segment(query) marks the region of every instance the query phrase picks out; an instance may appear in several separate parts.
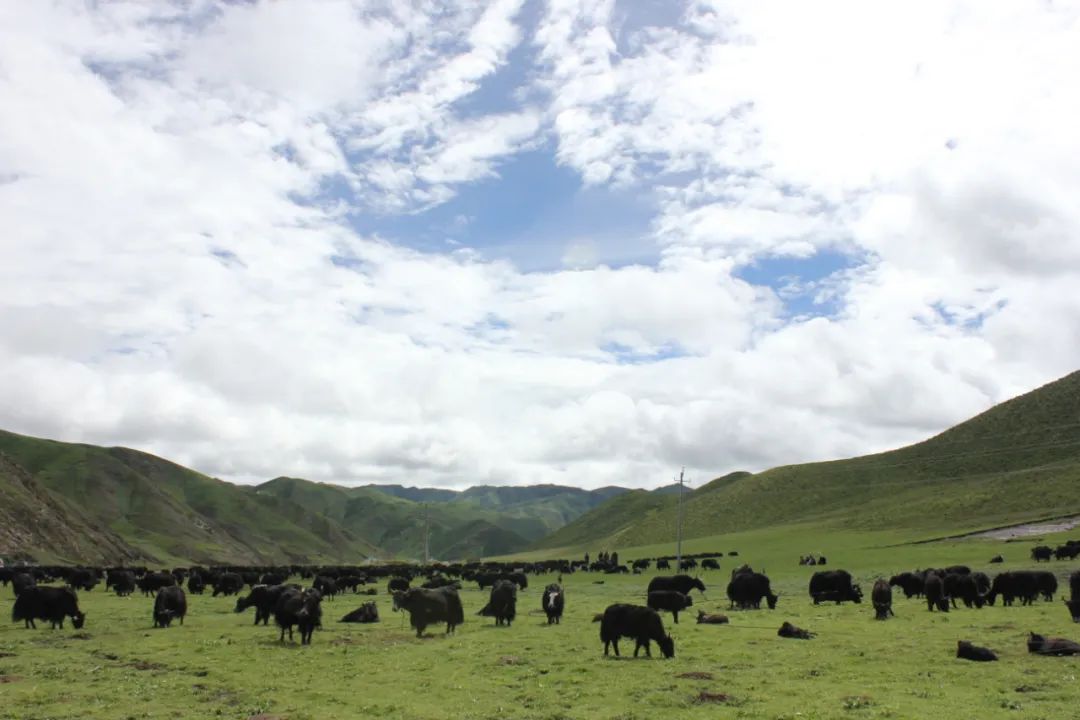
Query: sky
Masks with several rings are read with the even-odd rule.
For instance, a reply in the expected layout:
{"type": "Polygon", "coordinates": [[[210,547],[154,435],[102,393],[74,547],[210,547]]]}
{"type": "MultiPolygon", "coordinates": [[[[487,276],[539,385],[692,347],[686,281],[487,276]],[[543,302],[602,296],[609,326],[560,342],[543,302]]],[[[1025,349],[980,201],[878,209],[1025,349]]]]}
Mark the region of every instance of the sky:
{"type": "Polygon", "coordinates": [[[914,442],[1078,368],[1080,347],[1080,4],[1043,1],[501,0],[278,0],[271,2],[42,2],[0,2],[0,428],[39,437],[140,448],[225,480],[248,483],[285,475],[346,484],[377,482],[460,488],[475,484],[664,485],[683,468],[694,485],[731,471],[866,454],[914,442]]]}

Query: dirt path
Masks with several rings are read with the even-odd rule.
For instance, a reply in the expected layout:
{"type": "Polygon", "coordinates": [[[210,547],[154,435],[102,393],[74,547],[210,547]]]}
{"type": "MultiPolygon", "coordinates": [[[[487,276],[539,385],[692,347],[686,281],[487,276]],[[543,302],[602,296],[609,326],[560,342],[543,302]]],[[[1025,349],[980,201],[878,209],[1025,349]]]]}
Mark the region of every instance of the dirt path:
{"type": "Polygon", "coordinates": [[[998,527],[987,530],[937,537],[906,543],[899,545],[918,545],[951,540],[984,538],[1007,541],[1042,535],[1067,531],[1080,526],[1080,514],[1067,516],[1046,518],[1032,522],[998,527]]]}
{"type": "Polygon", "coordinates": [[[1053,520],[1019,525],[979,532],[970,534],[962,537],[987,538],[1001,540],[1008,540],[1067,531],[1080,526],[1080,515],[1053,520]]]}

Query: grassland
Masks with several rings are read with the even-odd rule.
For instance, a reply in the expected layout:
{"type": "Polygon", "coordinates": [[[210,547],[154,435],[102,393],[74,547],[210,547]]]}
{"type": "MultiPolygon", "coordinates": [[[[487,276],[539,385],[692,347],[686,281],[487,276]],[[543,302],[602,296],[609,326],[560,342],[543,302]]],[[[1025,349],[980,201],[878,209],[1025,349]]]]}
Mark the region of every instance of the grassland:
{"type": "MultiPolygon", "coordinates": [[[[988,570],[984,562],[999,551],[1006,557],[1005,569],[1029,567],[1028,550],[1034,542],[958,541],[894,546],[906,538],[890,533],[822,532],[814,526],[794,526],[780,531],[755,531],[688,541],[684,551],[739,551],[704,576],[707,599],[695,597],[695,609],[727,611],[722,589],[735,562],[766,568],[782,598],[776,611],[729,612],[730,626],[697,626],[687,615],[677,627],[664,618],[678,645],[675,660],[647,659],[624,659],[604,658],[592,614],[617,601],[641,601],[648,576],[605,576],[580,573],[566,576],[567,612],[561,625],[548,627],[538,609],[541,587],[553,578],[534,578],[519,598],[519,620],[508,630],[472,614],[485,602],[486,594],[469,586],[462,592],[468,620],[455,636],[415,639],[380,588],[378,603],[383,622],[372,626],[339,625],[334,621],[362,600],[348,596],[324,603],[324,626],[310,647],[278,643],[276,629],[251,626],[251,616],[232,614],[233,598],[192,597],[188,623],[165,630],[151,630],[149,598],[116,598],[97,590],[80,596],[89,619],[83,631],[25,630],[13,624],[0,625],[0,675],[10,680],[0,686],[0,718],[247,718],[261,714],[293,720],[375,717],[396,718],[716,718],[1074,718],[1080,691],[1080,659],[1031,657],[1024,646],[1028,630],[1076,638],[1080,633],[1059,601],[1034,606],[930,613],[916,600],[895,599],[896,619],[874,622],[869,605],[812,605],[805,586],[813,569],[795,564],[801,552],[825,553],[832,567],[849,568],[867,588],[875,577],[918,566],[964,563],[988,570]],[[974,664],[953,658],[957,639],[969,639],[999,651],[1000,663],[974,664]],[[784,619],[819,633],[812,641],[782,640],[774,634],[784,619]],[[725,697],[717,702],[699,700],[703,692],[725,697]]],[[[618,548],[623,558],[671,553],[670,544],[643,548],[618,548]]],[[[1064,577],[1077,563],[1054,562],[1049,567],[1064,577]]],[[[10,608],[10,589],[0,590],[0,609],[10,608]]]]}

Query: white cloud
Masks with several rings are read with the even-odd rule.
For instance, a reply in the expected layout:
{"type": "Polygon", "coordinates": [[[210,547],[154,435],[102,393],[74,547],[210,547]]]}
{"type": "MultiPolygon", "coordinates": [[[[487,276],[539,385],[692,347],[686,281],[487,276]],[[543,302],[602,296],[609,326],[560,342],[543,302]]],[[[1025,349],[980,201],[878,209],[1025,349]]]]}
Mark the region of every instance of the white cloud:
{"type": "MultiPolygon", "coordinates": [[[[678,27],[619,29],[615,3],[551,1],[537,27],[526,27],[521,3],[388,3],[6,4],[0,7],[0,314],[0,428],[68,439],[134,445],[233,479],[258,480],[284,473],[324,480],[459,485],[481,482],[657,485],[684,463],[701,479],[730,470],[861,453],[911,442],[1071,369],[1080,353],[1078,167],[1076,15],[1064,8],[999,3],[832,4],[690,3],[678,27]],[[345,212],[413,213],[450,200],[463,182],[497,182],[502,161],[553,141],[556,159],[594,188],[630,186],[655,202],[656,264],[607,267],[587,233],[553,237],[567,268],[529,273],[465,247],[437,256],[408,250],[402,237],[359,236],[344,219],[345,212]],[[838,303],[832,316],[785,321],[782,296],[738,278],[743,265],[774,257],[811,258],[822,247],[855,255],[859,266],[807,283],[838,303]],[[521,103],[495,111],[468,102],[524,44],[537,55],[521,103]],[[324,193],[330,179],[358,193],[324,193]]],[[[451,209],[454,240],[468,247],[474,229],[517,208],[451,209]]]]}

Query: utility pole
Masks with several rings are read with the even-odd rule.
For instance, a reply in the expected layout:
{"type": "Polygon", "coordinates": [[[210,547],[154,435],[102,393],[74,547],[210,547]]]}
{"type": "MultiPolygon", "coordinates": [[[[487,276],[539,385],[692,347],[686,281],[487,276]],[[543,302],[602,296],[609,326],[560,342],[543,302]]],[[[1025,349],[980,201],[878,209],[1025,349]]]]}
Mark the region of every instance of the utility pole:
{"type": "Polygon", "coordinates": [[[681,555],[683,508],[683,495],[685,486],[684,479],[684,466],[680,471],[678,479],[679,488],[678,495],[677,524],[677,544],[676,553],[677,557],[676,568],[676,573],[681,572],[681,555]]]}
{"type": "Polygon", "coordinates": [[[430,507],[428,503],[424,503],[425,516],[424,537],[424,566],[430,564],[430,507]]]}

